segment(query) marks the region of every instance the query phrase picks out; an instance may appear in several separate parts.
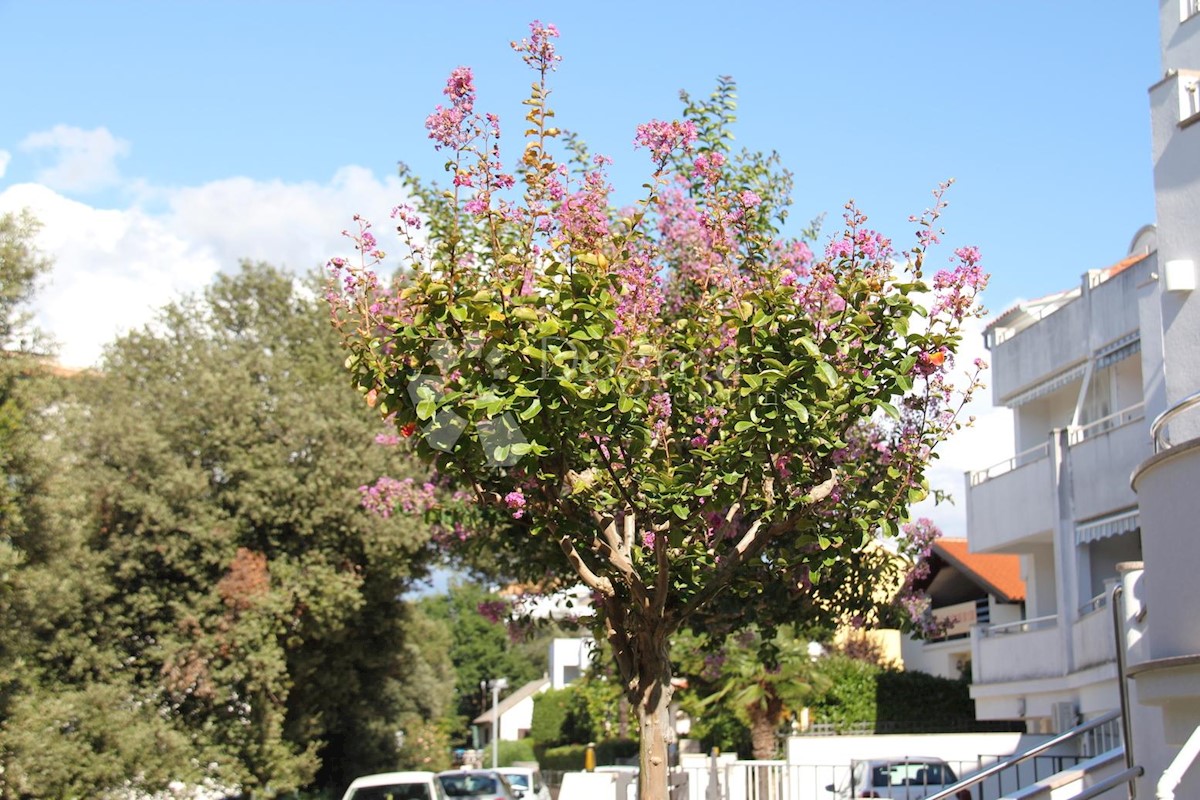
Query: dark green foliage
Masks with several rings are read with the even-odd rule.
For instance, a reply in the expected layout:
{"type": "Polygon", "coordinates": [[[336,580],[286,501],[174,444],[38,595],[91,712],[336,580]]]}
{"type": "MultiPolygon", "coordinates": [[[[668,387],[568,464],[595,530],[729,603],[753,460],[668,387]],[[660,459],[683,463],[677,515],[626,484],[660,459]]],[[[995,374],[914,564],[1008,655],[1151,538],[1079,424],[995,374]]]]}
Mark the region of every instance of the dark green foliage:
{"type": "Polygon", "coordinates": [[[749,754],[752,750],[752,743],[749,728],[737,718],[733,712],[722,706],[716,706],[696,715],[691,715],[692,722],[689,737],[699,741],[703,752],[709,752],[715,747],[724,753],[749,754]]]}
{"type": "Polygon", "coordinates": [[[916,671],[900,671],[840,655],[833,655],[821,660],[821,669],[831,680],[830,688],[815,699],[811,708],[814,724],[832,724],[840,733],[864,728],[879,733],[920,733],[1001,730],[1012,729],[1007,723],[998,725],[976,722],[974,704],[969,695],[967,681],[942,678],[916,671]]]}
{"type": "MultiPolygon", "coordinates": [[[[578,743],[537,749],[539,766],[543,770],[579,771],[584,769],[588,743],[578,743]]],[[[595,742],[596,765],[601,766],[627,763],[638,756],[639,743],[635,740],[627,739],[612,739],[595,742]]]]}
{"type": "MultiPolygon", "coordinates": [[[[304,285],[288,274],[261,265],[244,265],[236,275],[221,275],[204,295],[166,308],[155,326],[128,334],[108,348],[100,373],[77,376],[47,419],[57,425],[57,468],[68,485],[50,503],[71,515],[49,535],[23,539],[0,563],[14,573],[10,603],[19,605],[23,682],[0,744],[13,791],[44,797],[104,794],[134,777],[135,788],[152,790],[169,779],[196,780],[205,764],[219,765],[208,777],[247,793],[290,791],[313,784],[341,788],[355,775],[398,766],[397,731],[442,753],[437,733],[422,726],[447,711],[448,646],[444,629],[398,598],[426,571],[431,555],[424,526],[405,514],[381,519],[360,509],[358,487],[385,473],[404,478],[407,461],[373,442],[380,421],[341,380],[341,357],[315,282],[304,285]]],[[[13,642],[6,613],[2,648],[13,642]]]]}
{"type": "Polygon", "coordinates": [[[480,612],[480,606],[500,602],[499,596],[478,584],[454,580],[445,593],[422,598],[419,604],[426,615],[441,625],[447,636],[447,651],[454,677],[454,719],[450,726],[450,735],[453,742],[464,745],[470,744],[470,723],[492,705],[491,693],[480,684],[501,677],[508,681],[508,688],[501,693],[501,698],[542,675],[547,671],[549,641],[555,631],[551,628],[533,628],[519,642],[514,642],[505,623],[494,621],[480,612]]]}
{"type": "Polygon", "coordinates": [[[498,744],[498,760],[500,766],[510,766],[522,762],[533,762],[537,761],[532,738],[528,737],[517,740],[501,740],[498,744]]]}
{"type": "Polygon", "coordinates": [[[869,662],[834,654],[821,660],[821,671],[829,680],[829,687],[825,692],[813,698],[810,707],[813,723],[832,724],[839,731],[847,731],[852,725],[865,724],[873,726],[876,720],[876,678],[883,670],[877,665],[869,662]]]}
{"type": "Polygon", "coordinates": [[[623,738],[601,740],[596,743],[596,757],[598,765],[605,765],[625,763],[632,759],[636,762],[639,751],[639,743],[637,739],[623,738]]]}
{"type": "Polygon", "coordinates": [[[540,746],[550,748],[571,743],[567,735],[567,724],[573,700],[573,692],[568,688],[556,690],[549,690],[540,694],[535,697],[530,733],[530,737],[540,746]]]}
{"type": "Polygon", "coordinates": [[[584,769],[587,747],[583,744],[572,744],[545,748],[537,746],[537,760],[541,769],[545,771],[579,771],[584,769]]]}
{"type": "Polygon", "coordinates": [[[1006,723],[998,727],[976,722],[974,704],[969,695],[969,682],[961,679],[955,680],[937,677],[923,672],[884,670],[876,677],[876,716],[878,733],[912,733],[996,730],[1011,729],[1006,723]]]}

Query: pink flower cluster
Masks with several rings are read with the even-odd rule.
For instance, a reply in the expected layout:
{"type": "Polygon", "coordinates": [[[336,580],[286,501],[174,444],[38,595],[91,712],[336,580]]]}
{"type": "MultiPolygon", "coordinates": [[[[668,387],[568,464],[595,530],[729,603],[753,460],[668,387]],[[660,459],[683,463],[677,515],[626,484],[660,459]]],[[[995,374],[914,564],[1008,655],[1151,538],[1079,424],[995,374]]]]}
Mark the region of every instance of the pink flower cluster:
{"type": "Polygon", "coordinates": [[[944,632],[945,624],[933,618],[930,612],[930,601],[927,595],[915,586],[930,576],[930,559],[934,542],[941,536],[941,532],[929,518],[921,518],[902,527],[904,538],[903,546],[913,563],[897,596],[897,601],[909,617],[915,628],[927,637],[939,635],[944,632]]]}
{"type": "Polygon", "coordinates": [[[616,318],[614,331],[617,335],[632,336],[646,332],[659,318],[663,302],[661,281],[653,264],[646,255],[636,254],[617,266],[614,273],[618,284],[622,289],[617,298],[615,312],[616,318]]]}
{"type": "Polygon", "coordinates": [[[411,478],[399,480],[384,475],[372,484],[359,486],[361,505],[367,510],[385,519],[390,517],[398,507],[407,514],[422,513],[437,505],[435,485],[429,481],[419,485],[411,478]]]}
{"type": "Polygon", "coordinates": [[[706,187],[711,189],[719,180],[722,175],[722,169],[727,160],[721,152],[712,152],[710,153],[702,153],[695,158],[693,164],[693,176],[701,179],[706,187]]]}
{"type": "Polygon", "coordinates": [[[481,602],[477,606],[477,612],[491,623],[496,624],[508,619],[510,608],[508,603],[502,600],[489,600],[481,602]]]}
{"type": "Polygon", "coordinates": [[[572,252],[597,252],[609,233],[608,196],[611,189],[603,170],[604,157],[597,157],[598,169],[588,172],[584,178],[584,188],[567,196],[559,181],[548,183],[551,199],[560,201],[555,216],[561,238],[567,242],[572,252]]]}
{"type": "Polygon", "coordinates": [[[436,149],[448,148],[458,150],[466,146],[475,135],[467,124],[473,111],[475,96],[472,70],[468,67],[461,66],[452,71],[443,92],[451,101],[451,106],[447,108],[439,104],[426,120],[425,126],[429,132],[429,137],[434,140],[436,149]]]}
{"type": "Polygon", "coordinates": [[[988,277],[979,264],[981,257],[978,247],[961,247],[955,251],[955,260],[957,264],[953,270],[941,270],[935,276],[932,284],[938,296],[931,309],[932,315],[948,314],[956,321],[960,321],[967,316],[979,315],[983,311],[976,306],[977,297],[987,285],[988,277]]]}
{"type": "Polygon", "coordinates": [[[522,490],[518,489],[508,493],[503,499],[505,503],[511,511],[514,519],[520,519],[524,516],[527,502],[522,490]]]}
{"type": "Polygon", "coordinates": [[[556,54],[554,44],[552,40],[559,37],[559,32],[556,26],[551,23],[544,24],[539,20],[534,20],[530,25],[531,36],[518,41],[511,42],[512,49],[521,54],[524,61],[534,69],[543,70],[553,70],[556,62],[561,61],[561,57],[556,54]]]}
{"type": "Polygon", "coordinates": [[[690,445],[694,448],[702,448],[711,443],[714,435],[718,430],[722,420],[727,413],[727,408],[709,405],[702,413],[696,415],[693,421],[696,426],[696,432],[690,441],[690,445]]]}
{"type": "Polygon", "coordinates": [[[677,120],[670,122],[654,120],[637,126],[635,140],[635,147],[647,147],[656,161],[663,162],[677,149],[686,151],[690,150],[697,137],[697,130],[694,122],[690,120],[682,121],[677,120]]]}
{"type": "Polygon", "coordinates": [[[659,441],[660,445],[665,443],[670,432],[670,419],[672,411],[671,397],[669,393],[664,392],[653,395],[648,402],[647,410],[653,436],[659,441]]]}

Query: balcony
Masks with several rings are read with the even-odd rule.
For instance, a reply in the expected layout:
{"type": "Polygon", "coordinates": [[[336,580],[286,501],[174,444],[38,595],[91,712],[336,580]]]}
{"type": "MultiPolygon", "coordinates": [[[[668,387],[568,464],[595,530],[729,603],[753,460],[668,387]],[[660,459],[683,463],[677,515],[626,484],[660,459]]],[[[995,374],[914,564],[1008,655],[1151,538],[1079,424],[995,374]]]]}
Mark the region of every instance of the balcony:
{"type": "Polygon", "coordinates": [[[970,474],[967,494],[967,520],[972,550],[976,552],[1010,552],[1019,550],[1022,543],[1034,540],[1046,540],[1054,530],[1056,517],[1055,476],[1048,442],[987,468],[970,474]]]}
{"type": "Polygon", "coordinates": [[[979,627],[973,639],[974,682],[978,684],[1000,683],[1062,676],[1065,672],[1065,655],[1056,616],[1052,615],[989,627],[979,627]]]}
{"type": "Polygon", "coordinates": [[[1111,608],[1107,605],[1108,591],[1095,597],[1080,610],[1080,617],[1072,626],[1072,642],[1076,669],[1080,670],[1115,661],[1115,646],[1114,625],[1111,608]]]}
{"type": "Polygon", "coordinates": [[[1137,499],[1130,485],[1130,477],[1137,466],[1152,454],[1151,442],[1144,420],[1143,405],[1139,403],[1088,425],[1073,429],[1069,436],[1069,454],[1072,478],[1073,508],[1076,519],[1091,519],[1136,505],[1137,499]]]}

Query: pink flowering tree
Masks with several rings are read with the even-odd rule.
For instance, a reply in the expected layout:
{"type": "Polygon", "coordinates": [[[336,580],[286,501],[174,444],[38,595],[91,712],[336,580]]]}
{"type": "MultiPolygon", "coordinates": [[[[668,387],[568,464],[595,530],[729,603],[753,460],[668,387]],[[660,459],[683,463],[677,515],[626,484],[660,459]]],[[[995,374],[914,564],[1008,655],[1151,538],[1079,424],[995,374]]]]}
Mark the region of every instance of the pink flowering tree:
{"type": "Polygon", "coordinates": [[[583,582],[592,590],[595,623],[608,641],[640,723],[642,798],[666,799],[671,634],[687,626],[733,631],[750,617],[765,634],[806,614],[849,620],[877,614],[888,569],[898,585],[907,505],[926,496],[924,473],[937,445],[957,427],[962,399],[975,385],[974,371],[952,386],[954,355],[985,279],[974,248],[962,248],[928,279],[928,252],[938,239],[943,186],[929,211],[913,219],[917,235],[907,250],[898,249],[851,204],[821,253],[781,233],[791,179],[774,158],[729,149],[733,83],[724,79],[711,99],[687,102],[683,119],[639,125],[635,135],[649,162],[646,194],[632,207],[614,210],[604,157],[593,157],[555,125],[548,80],[557,63],[555,27],[534,22],[530,36],[512,46],[535,72],[517,165],[505,171],[499,118],[478,112],[471,70],[456,68],[427,127],[451,174],[445,189],[408,179],[418,207],[398,207],[392,217],[408,248],[392,277],[380,277],[383,254],[367,221],[357,219],[354,258],[332,258],[331,309],[349,350],[348,367],[364,396],[434,469],[429,485],[389,482],[364,489],[366,503],[378,509],[427,512],[448,548],[544,586],[583,582]]]}

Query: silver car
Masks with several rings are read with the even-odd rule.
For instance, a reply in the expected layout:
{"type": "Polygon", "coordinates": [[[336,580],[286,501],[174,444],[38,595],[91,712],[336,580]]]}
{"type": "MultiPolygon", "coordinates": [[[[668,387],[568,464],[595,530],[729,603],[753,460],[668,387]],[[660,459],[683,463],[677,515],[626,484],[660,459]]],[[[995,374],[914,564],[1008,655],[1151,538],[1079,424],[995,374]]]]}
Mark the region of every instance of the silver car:
{"type": "Polygon", "coordinates": [[[437,773],[437,780],[445,796],[451,800],[518,800],[518,795],[503,775],[496,771],[482,769],[478,770],[451,770],[437,773]]]}
{"type": "Polygon", "coordinates": [[[538,768],[513,767],[501,767],[496,770],[504,776],[518,795],[519,800],[551,800],[551,792],[544,782],[538,768]]]}
{"type": "MultiPolygon", "coordinates": [[[[825,787],[840,800],[849,800],[853,798],[881,798],[887,800],[922,800],[958,782],[958,778],[948,764],[941,759],[926,757],[908,757],[897,759],[864,760],[852,762],[850,780],[839,787],[832,785],[825,787]]],[[[955,800],[973,800],[969,789],[962,789],[955,793],[955,800]]]]}

